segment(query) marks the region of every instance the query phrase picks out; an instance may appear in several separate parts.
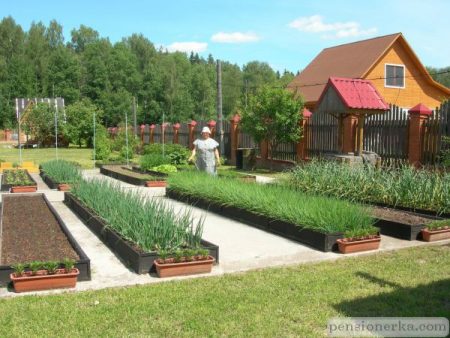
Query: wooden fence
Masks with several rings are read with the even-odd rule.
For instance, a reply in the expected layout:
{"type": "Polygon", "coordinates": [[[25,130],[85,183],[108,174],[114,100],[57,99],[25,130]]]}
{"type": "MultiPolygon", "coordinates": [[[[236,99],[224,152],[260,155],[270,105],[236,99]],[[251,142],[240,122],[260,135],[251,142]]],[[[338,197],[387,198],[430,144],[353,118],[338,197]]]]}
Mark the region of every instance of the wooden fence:
{"type": "MultiPolygon", "coordinates": [[[[364,131],[364,150],[374,152],[381,156],[383,165],[396,165],[408,162],[409,115],[407,111],[396,106],[391,106],[390,110],[384,114],[377,114],[366,117],[364,131]]],[[[424,122],[423,141],[421,145],[422,157],[422,163],[433,165],[439,163],[441,150],[445,147],[449,147],[449,144],[442,141],[450,135],[450,106],[448,102],[435,109],[430,117],[424,122]]],[[[310,132],[306,141],[308,154],[312,157],[325,153],[336,153],[339,151],[338,142],[338,124],[337,119],[328,114],[321,114],[317,113],[312,115],[309,124],[310,132]]]]}

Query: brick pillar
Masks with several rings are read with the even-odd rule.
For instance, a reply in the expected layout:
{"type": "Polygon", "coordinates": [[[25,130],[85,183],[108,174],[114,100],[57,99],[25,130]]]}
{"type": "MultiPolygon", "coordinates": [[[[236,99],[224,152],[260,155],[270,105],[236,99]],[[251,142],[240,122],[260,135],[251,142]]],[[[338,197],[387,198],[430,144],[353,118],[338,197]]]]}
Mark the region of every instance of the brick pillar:
{"type": "Polygon", "coordinates": [[[149,144],[153,144],[154,142],[154,130],[156,126],[154,125],[156,124],[151,124],[149,127],[149,144]]]}
{"type": "Polygon", "coordinates": [[[210,120],[207,124],[210,130],[211,130],[211,134],[210,137],[213,138],[214,138],[216,130],[216,121],[212,120],[210,120]]]}
{"type": "Polygon", "coordinates": [[[144,144],[144,140],[145,126],[143,123],[140,127],[140,133],[141,143],[144,144]]]}
{"type": "Polygon", "coordinates": [[[232,165],[236,165],[236,152],[239,145],[239,138],[238,140],[239,132],[239,126],[240,116],[236,114],[230,120],[230,131],[231,151],[231,156],[230,161],[232,165]]]}
{"type": "Polygon", "coordinates": [[[409,110],[410,121],[409,122],[409,129],[408,152],[408,159],[410,164],[416,166],[420,166],[421,162],[422,152],[422,146],[424,134],[424,121],[432,114],[432,110],[422,104],[418,104],[409,110]]]}
{"type": "Polygon", "coordinates": [[[169,123],[165,123],[161,124],[161,143],[167,143],[166,140],[166,131],[168,124],[169,123]]]}
{"type": "Polygon", "coordinates": [[[304,108],[303,113],[302,111],[303,117],[301,121],[300,120],[300,124],[302,131],[302,135],[298,143],[297,144],[297,161],[307,160],[307,141],[309,137],[309,125],[312,114],[308,109],[304,108]]]}
{"type": "Polygon", "coordinates": [[[192,120],[189,124],[188,122],[189,136],[189,148],[192,149],[194,148],[193,142],[194,142],[196,136],[195,135],[195,130],[197,123],[196,121],[192,120]]]}
{"type": "Polygon", "coordinates": [[[173,125],[173,142],[174,144],[178,144],[179,142],[179,133],[180,125],[181,124],[177,123],[173,125]]]}
{"type": "Polygon", "coordinates": [[[4,141],[10,141],[11,139],[11,130],[9,129],[5,129],[4,134],[4,141]]]}
{"type": "Polygon", "coordinates": [[[356,130],[358,119],[356,115],[350,114],[343,119],[342,133],[343,131],[342,152],[345,154],[352,153],[356,153],[356,130]]]}

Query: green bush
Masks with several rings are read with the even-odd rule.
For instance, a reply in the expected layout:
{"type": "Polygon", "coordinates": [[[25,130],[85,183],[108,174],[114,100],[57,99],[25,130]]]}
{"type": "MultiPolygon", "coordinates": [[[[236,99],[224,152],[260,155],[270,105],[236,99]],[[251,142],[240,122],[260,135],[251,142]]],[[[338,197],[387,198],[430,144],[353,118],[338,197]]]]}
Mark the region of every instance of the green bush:
{"type": "Polygon", "coordinates": [[[141,169],[146,170],[150,170],[155,167],[166,164],[170,164],[170,160],[168,157],[164,157],[160,154],[146,154],[148,155],[143,155],[140,160],[140,163],[141,169]]]}
{"type": "Polygon", "coordinates": [[[100,125],[96,131],[96,135],[95,139],[96,143],[95,156],[96,160],[104,160],[108,159],[111,153],[111,141],[109,138],[105,127],[101,126],[100,125]]]}
{"type": "Polygon", "coordinates": [[[164,164],[152,168],[153,171],[157,171],[158,172],[167,174],[172,173],[173,173],[177,172],[177,168],[173,165],[168,164],[164,164]]]}
{"type": "MultiPolygon", "coordinates": [[[[177,165],[181,165],[186,164],[191,152],[188,148],[178,144],[164,144],[164,155],[170,159],[170,164],[177,165]]],[[[152,154],[163,155],[163,145],[158,143],[147,145],[143,147],[143,154],[146,155],[152,154]]]]}

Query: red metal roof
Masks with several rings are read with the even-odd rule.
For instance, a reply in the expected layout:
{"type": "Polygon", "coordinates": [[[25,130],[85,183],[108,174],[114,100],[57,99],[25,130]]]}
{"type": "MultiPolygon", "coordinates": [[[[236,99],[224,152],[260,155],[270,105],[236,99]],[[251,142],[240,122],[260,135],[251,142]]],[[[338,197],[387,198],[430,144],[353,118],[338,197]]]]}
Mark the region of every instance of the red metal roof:
{"type": "Polygon", "coordinates": [[[340,97],[347,108],[352,109],[379,110],[385,111],[389,109],[389,105],[384,100],[382,96],[378,92],[371,81],[367,80],[335,77],[330,77],[317,103],[317,107],[322,99],[322,98],[330,86],[334,87],[337,93],[340,97]]]}

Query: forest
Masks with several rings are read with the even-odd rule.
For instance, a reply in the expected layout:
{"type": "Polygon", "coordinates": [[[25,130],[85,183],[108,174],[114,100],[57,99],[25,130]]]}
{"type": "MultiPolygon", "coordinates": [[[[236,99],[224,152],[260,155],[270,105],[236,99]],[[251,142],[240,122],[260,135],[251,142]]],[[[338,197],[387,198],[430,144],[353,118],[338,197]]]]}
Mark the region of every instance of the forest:
{"type": "MultiPolygon", "coordinates": [[[[157,48],[149,39],[140,34],[133,34],[113,44],[107,37],[102,37],[95,29],[82,25],[72,30],[68,39],[64,37],[62,25],[53,19],[47,26],[41,22],[31,24],[27,32],[11,17],[4,17],[0,23],[0,128],[13,128],[16,123],[14,99],[18,97],[63,97],[67,107],[83,101],[83,107],[95,107],[100,113],[102,122],[106,127],[115,126],[123,122],[125,113],[131,113],[134,96],[136,105],[138,123],[161,123],[163,111],[168,122],[185,122],[190,119],[201,120],[216,118],[216,59],[211,55],[205,58],[193,53],[169,52],[161,47],[157,48]]],[[[241,66],[222,60],[222,74],[223,114],[228,117],[247,104],[249,96],[258,88],[268,84],[272,87],[283,87],[291,81],[295,75],[287,70],[282,73],[273,70],[267,62],[253,61],[241,66]]],[[[450,69],[427,67],[434,79],[450,87],[450,69]]]]}
{"type": "MultiPolygon", "coordinates": [[[[82,101],[96,106],[102,113],[102,121],[105,126],[115,126],[124,120],[125,113],[132,111],[133,96],[135,97],[138,123],[160,123],[163,111],[168,122],[183,122],[191,119],[204,120],[216,117],[216,59],[210,54],[206,59],[194,53],[189,54],[178,52],[170,53],[162,48],[156,48],[152,42],[141,34],[134,34],[112,44],[107,37],[103,37],[93,28],[82,25],[72,30],[68,42],[63,34],[63,27],[54,19],[47,26],[41,22],[31,24],[27,32],[11,17],[4,17],[0,23],[0,128],[12,128],[16,123],[14,101],[15,97],[64,97],[66,106],[82,101]]],[[[222,72],[223,114],[227,117],[235,113],[238,106],[246,104],[246,98],[258,88],[266,84],[283,87],[294,77],[293,73],[286,71],[282,74],[273,70],[268,63],[257,61],[248,62],[242,68],[225,60],[221,60],[222,72]]]]}

